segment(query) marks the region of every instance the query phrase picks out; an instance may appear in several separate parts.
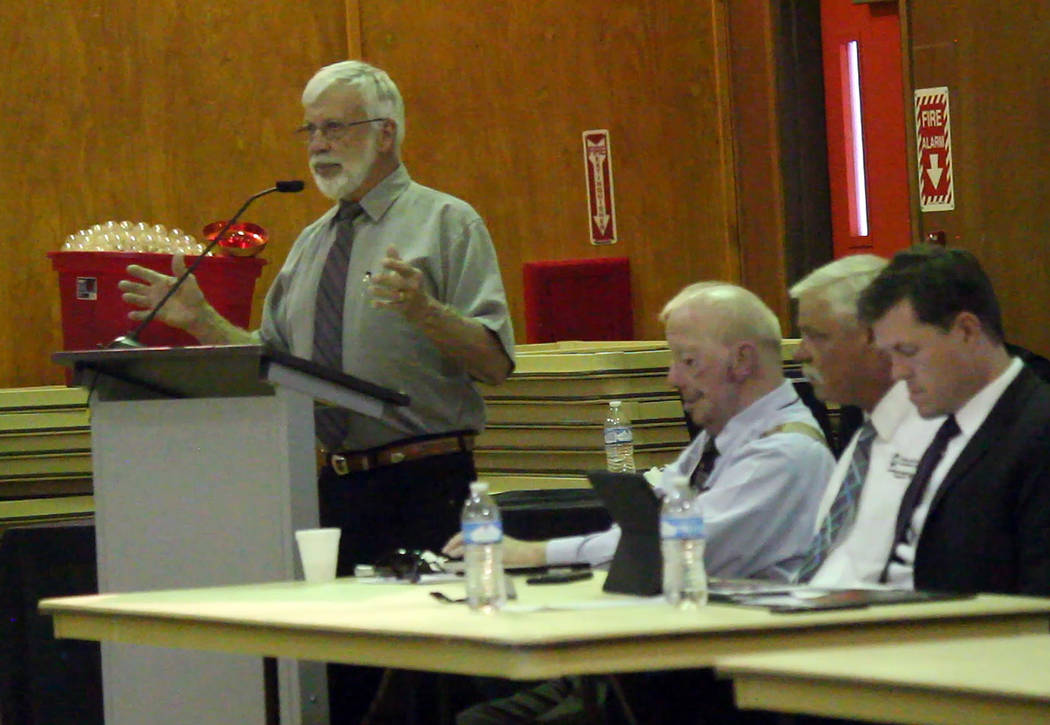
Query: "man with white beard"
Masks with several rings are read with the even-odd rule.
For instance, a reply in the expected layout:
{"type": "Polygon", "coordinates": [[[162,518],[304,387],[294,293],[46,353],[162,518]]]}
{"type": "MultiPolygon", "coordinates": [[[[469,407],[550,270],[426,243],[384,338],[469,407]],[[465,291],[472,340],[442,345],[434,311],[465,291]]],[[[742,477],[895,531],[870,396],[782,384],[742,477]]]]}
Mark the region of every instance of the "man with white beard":
{"type": "MultiPolygon", "coordinates": [[[[324,66],[303,90],[304,124],[297,130],[307,146],[311,171],[320,192],[338,203],[301,232],[266,297],[259,330],[248,332],[223,319],[206,300],[191,277],[158,314],[162,322],[187,331],[204,344],[264,344],[406,393],[412,402],[382,421],[339,409],[319,410],[316,417],[318,444],[325,460],[319,478],[320,524],[341,528],[339,574],[349,574],[357,563],[372,563],[395,548],[438,550],[459,527],[460,509],[475,475],[472,438],[484,425],[484,402],[472,382],[500,383],[513,369],[513,333],[495,251],[482,218],[465,202],[413,182],[399,157],[405,126],[401,94],[386,72],[358,60],[324,66]]],[[[376,677],[356,668],[329,671],[333,722],[357,722],[375,689],[376,677]]],[[[121,281],[124,300],[143,309],[129,315],[140,320],[186,268],[181,257],[174,258],[173,277],[132,265],[127,272],[143,281],[121,281]]]]}
{"type": "MultiPolygon", "coordinates": [[[[216,312],[191,278],[159,313],[161,321],[189,332],[204,344],[264,344],[406,393],[412,402],[383,421],[338,409],[317,414],[317,432],[324,459],[320,482],[321,525],[342,527],[339,572],[348,574],[356,563],[371,563],[394,547],[437,550],[459,527],[460,508],[475,474],[471,440],[484,424],[484,403],[473,382],[500,383],[513,369],[513,333],[495,252],[482,218],[465,202],[413,182],[399,157],[405,129],[403,99],[386,72],[359,61],[344,61],[320,69],[303,90],[304,124],[297,130],[308,148],[310,169],[321,192],[338,203],[301,232],[266,297],[260,328],[251,332],[236,327],[216,312]]],[[[121,281],[125,301],[144,309],[129,316],[140,320],[175,278],[133,265],[127,272],[143,281],[121,281]]],[[[186,268],[178,257],[172,265],[176,277],[186,268]]]]}

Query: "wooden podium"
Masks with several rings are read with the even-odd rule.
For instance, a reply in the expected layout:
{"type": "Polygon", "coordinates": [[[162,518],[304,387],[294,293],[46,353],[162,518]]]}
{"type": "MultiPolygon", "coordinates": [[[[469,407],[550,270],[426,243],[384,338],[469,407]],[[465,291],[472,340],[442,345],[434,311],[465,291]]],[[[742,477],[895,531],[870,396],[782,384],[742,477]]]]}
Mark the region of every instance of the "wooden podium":
{"type": "MultiPolygon", "coordinates": [[[[407,396],[260,346],[119,349],[59,352],[52,359],[73,369],[73,383],[89,389],[99,585],[100,593],[152,590],[290,580],[300,575],[293,531],[318,526],[313,407],[316,399],[381,419],[394,406],[408,404],[407,396]]],[[[329,717],[323,664],[278,661],[277,706],[267,700],[263,666],[258,658],[108,643],[101,648],[106,725],[136,725],[140,723],[249,724],[273,722],[278,707],[282,725],[326,723],[329,717]]]]}

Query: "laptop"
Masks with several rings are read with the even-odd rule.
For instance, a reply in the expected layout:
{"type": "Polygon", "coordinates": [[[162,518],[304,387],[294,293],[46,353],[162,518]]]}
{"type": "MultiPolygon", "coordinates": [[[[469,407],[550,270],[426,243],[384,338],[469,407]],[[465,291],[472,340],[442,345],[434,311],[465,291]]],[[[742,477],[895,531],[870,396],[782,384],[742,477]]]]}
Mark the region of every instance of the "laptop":
{"type": "Polygon", "coordinates": [[[596,470],[587,473],[588,480],[612,518],[621,530],[621,536],[602,589],[608,592],[654,597],[662,592],[662,560],[659,531],[660,500],[644,476],[636,473],[618,473],[596,470]]]}

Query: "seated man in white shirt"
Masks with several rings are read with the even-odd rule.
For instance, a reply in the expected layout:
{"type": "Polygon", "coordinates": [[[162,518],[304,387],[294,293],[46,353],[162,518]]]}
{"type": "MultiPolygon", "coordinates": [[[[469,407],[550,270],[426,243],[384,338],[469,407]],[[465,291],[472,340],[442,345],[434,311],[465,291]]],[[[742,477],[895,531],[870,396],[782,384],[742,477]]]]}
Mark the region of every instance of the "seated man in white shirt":
{"type": "MultiPolygon", "coordinates": [[[[780,321],[755,294],[725,282],[704,282],[688,286],[667,303],[660,315],[672,356],[667,380],[679,391],[689,416],[702,430],[672,465],[654,475],[656,487],[665,488],[672,476],[687,476],[700,492],[706,537],[705,564],[709,575],[721,577],[764,577],[785,580],[797,569],[814,532],[816,508],[834,462],[815,419],[782,373],[780,321]]],[[[578,684],[573,678],[563,678],[470,709],[457,716],[458,725],[487,725],[514,722],[566,722],[576,716],[580,707],[578,684]]],[[[536,566],[586,562],[599,567],[610,563],[621,533],[616,526],[598,534],[533,543],[504,537],[504,562],[510,565],[536,566]]],[[[451,556],[462,555],[462,540],[456,535],[444,549],[451,556]]],[[[685,673],[689,691],[696,677],[706,681],[711,673],[685,673]]],[[[649,679],[640,678],[636,689],[647,690],[649,679]]]]}
{"type": "Polygon", "coordinates": [[[889,356],[875,346],[871,328],[857,319],[857,298],[888,261],[873,255],[850,255],[818,268],[790,289],[790,296],[798,302],[798,323],[801,339],[795,357],[821,401],[861,407],[865,420],[843,451],[826,488],[809,550],[796,577],[800,580],[827,587],[878,585],[893,539],[891,524],[921,456],[943,419],[924,420],[909,400],[904,383],[893,383],[889,356]]]}
{"type": "MultiPolygon", "coordinates": [[[[740,287],[723,282],[703,282],[686,287],[664,307],[661,313],[672,358],[667,380],[680,391],[686,410],[702,432],[656,480],[657,487],[665,487],[672,476],[688,476],[700,493],[706,536],[705,563],[709,575],[719,577],[761,577],[785,580],[796,570],[813,533],[816,508],[834,462],[813,416],[782,373],[780,325],[775,315],[756,295],[740,287]]],[[[555,565],[583,562],[602,567],[610,563],[621,533],[617,527],[594,535],[533,542],[505,538],[504,560],[507,565],[555,565]]],[[[446,555],[462,555],[462,541],[457,534],[445,548],[446,555]]]]}

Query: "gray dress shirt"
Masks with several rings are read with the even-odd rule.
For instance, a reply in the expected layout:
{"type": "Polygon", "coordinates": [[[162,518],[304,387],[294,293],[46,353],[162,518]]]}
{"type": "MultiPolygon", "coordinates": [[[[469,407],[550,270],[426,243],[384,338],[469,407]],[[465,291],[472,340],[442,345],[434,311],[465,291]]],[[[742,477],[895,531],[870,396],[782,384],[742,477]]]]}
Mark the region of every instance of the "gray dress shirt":
{"type": "MultiPolygon", "coordinates": [[[[484,403],[465,368],[444,356],[435,345],[397,310],[372,308],[367,278],[382,271],[381,262],[392,244],[403,260],[422,270],[425,292],[494,332],[512,360],[515,342],[494,246],[482,219],[466,202],[413,182],[402,165],[362,198],[363,213],[355,221],[344,312],[343,347],[343,372],[408,394],[412,404],[395,410],[390,421],[381,421],[352,412],[345,447],[360,450],[411,437],[465,429],[482,430],[484,423],[484,403]]],[[[259,333],[263,342],[306,359],[311,357],[316,293],[321,272],[334,236],[335,206],[301,232],[267,295],[259,333]]]]}

